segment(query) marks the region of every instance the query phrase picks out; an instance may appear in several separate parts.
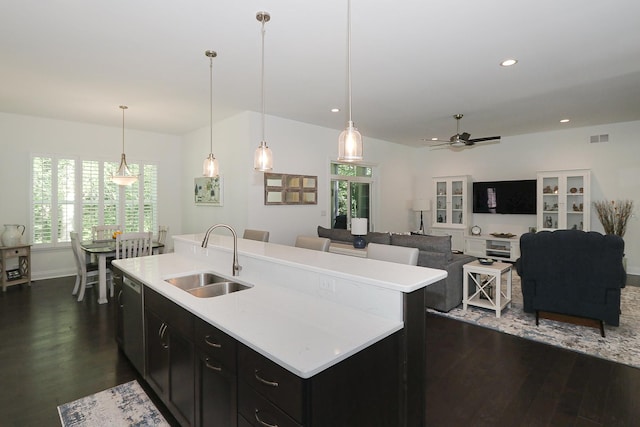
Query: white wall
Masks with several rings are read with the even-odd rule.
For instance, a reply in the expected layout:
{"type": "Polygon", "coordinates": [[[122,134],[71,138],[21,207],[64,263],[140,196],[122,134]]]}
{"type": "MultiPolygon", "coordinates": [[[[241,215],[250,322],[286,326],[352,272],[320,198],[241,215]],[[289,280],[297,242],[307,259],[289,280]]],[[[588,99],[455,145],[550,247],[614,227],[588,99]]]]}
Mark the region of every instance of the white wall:
{"type": "MultiPolygon", "coordinates": [[[[640,149],[638,138],[640,132],[640,121],[615,124],[532,134],[503,138],[500,143],[466,149],[456,152],[446,149],[434,150],[426,148],[417,150],[414,160],[414,166],[417,172],[415,178],[417,193],[424,198],[433,199],[431,176],[468,174],[476,181],[535,179],[537,170],[591,169],[591,201],[606,199],[632,199],[635,204],[635,214],[629,223],[625,239],[625,250],[628,261],[628,272],[640,275],[640,223],[637,218],[640,211],[640,149]],[[609,134],[610,143],[590,144],[590,135],[609,134]]],[[[536,225],[535,215],[502,215],[474,214],[472,223],[481,226],[483,234],[494,232],[510,232],[520,234],[527,231],[528,227],[536,225]]],[[[592,207],[591,216],[591,230],[604,232],[592,207]]]]}
{"type": "MultiPolygon", "coordinates": [[[[217,222],[225,222],[234,226],[240,235],[245,228],[270,230],[270,242],[292,245],[299,234],[316,235],[317,225],[330,226],[329,162],[337,156],[338,131],[270,116],[266,117],[266,140],[274,155],[274,173],[318,175],[318,205],[264,205],[264,174],[253,170],[253,154],[261,139],[261,119],[258,113],[245,112],[214,125],[214,152],[220,163],[221,173],[224,177],[224,207],[203,207],[194,205],[192,196],[193,178],[201,173],[201,164],[208,152],[209,142],[209,126],[186,135],[184,143],[184,192],[189,194],[184,203],[183,230],[190,232],[203,232],[209,226],[217,222]]],[[[408,147],[369,138],[365,136],[365,158],[368,163],[377,167],[377,177],[374,187],[377,200],[383,201],[374,206],[374,217],[373,226],[377,230],[409,231],[410,217],[407,210],[413,196],[411,174],[406,167],[414,150],[408,147]]]]}
{"type": "MultiPolygon", "coordinates": [[[[0,224],[14,223],[28,226],[24,236],[29,235],[30,214],[30,161],[32,153],[44,153],[72,155],[118,161],[122,150],[122,128],[99,126],[88,124],[0,113],[0,145],[2,149],[0,156],[0,224]]],[[[181,175],[180,154],[180,137],[176,136],[125,129],[125,150],[129,164],[141,159],[158,163],[159,170],[158,195],[159,223],[170,227],[169,234],[181,234],[181,208],[179,203],[175,203],[175,196],[180,190],[178,185],[181,175]]],[[[70,248],[32,251],[32,275],[34,279],[74,274],[75,270],[70,248]]],[[[25,242],[30,240],[25,236],[25,242]]]]}
{"type": "MultiPolygon", "coordinates": [[[[317,225],[329,226],[329,161],[336,158],[338,131],[268,116],[266,122],[267,141],[274,153],[274,172],[318,175],[318,205],[294,206],[264,206],[263,174],[252,169],[253,154],[260,141],[260,114],[245,112],[214,124],[213,152],[219,160],[224,183],[224,203],[222,207],[195,206],[193,199],[194,178],[201,175],[202,163],[209,152],[209,126],[181,136],[126,130],[126,152],[129,162],[142,159],[159,163],[159,222],[170,226],[170,234],[197,233],[218,222],[230,223],[241,234],[245,228],[265,229],[271,231],[271,242],[293,244],[297,234],[315,234],[317,225]]],[[[585,168],[592,170],[592,200],[627,198],[635,201],[636,209],[625,238],[629,272],[640,275],[640,251],[638,214],[640,207],[640,144],[635,140],[640,131],[640,121],[509,137],[498,143],[455,152],[447,149],[412,148],[367,137],[363,128],[365,161],[376,167],[375,198],[373,225],[376,231],[407,231],[418,229],[419,214],[410,211],[412,199],[419,197],[432,199],[432,176],[469,174],[476,181],[535,178],[538,170],[573,169],[585,168]],[[609,133],[611,143],[589,144],[589,135],[609,133]]],[[[10,223],[29,224],[29,162],[32,151],[96,156],[110,160],[119,158],[121,149],[121,127],[109,127],[0,113],[0,172],[3,184],[0,188],[0,224],[10,223]]],[[[33,260],[33,277],[40,278],[73,273],[70,250],[34,251],[33,260]]],[[[535,216],[474,215],[473,223],[481,226],[484,234],[495,231],[521,233],[535,224],[535,216]]],[[[592,210],[591,230],[603,231],[592,210]]]]}

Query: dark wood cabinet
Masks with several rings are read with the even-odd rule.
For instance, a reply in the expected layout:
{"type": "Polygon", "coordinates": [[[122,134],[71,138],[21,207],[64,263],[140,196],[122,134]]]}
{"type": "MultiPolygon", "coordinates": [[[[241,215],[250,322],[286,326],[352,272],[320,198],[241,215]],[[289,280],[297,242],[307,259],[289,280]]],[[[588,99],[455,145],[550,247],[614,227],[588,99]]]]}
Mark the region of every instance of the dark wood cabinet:
{"type": "Polygon", "coordinates": [[[402,366],[399,348],[402,332],[398,332],[308,379],[302,379],[246,346],[238,343],[238,408],[241,419],[253,426],[277,425],[282,427],[352,425],[357,426],[381,426],[396,427],[403,424],[400,403],[402,377],[400,373],[402,366]]]}
{"type": "MultiPolygon", "coordinates": [[[[414,406],[414,402],[408,402],[407,395],[423,399],[419,392],[424,381],[421,369],[415,369],[416,378],[408,379],[403,376],[407,366],[412,366],[422,359],[424,348],[402,345],[409,341],[407,333],[421,337],[420,331],[407,328],[397,332],[307,379],[303,379],[182,308],[152,289],[144,286],[145,362],[145,379],[182,426],[210,427],[208,426],[261,427],[276,425],[283,427],[304,427],[343,425],[391,427],[421,425],[422,410],[407,415],[406,409],[414,406]],[[420,354],[414,360],[413,353],[420,354]]],[[[415,404],[416,408],[423,408],[423,402],[415,404]]]]}
{"type": "Polygon", "coordinates": [[[195,424],[195,348],[193,342],[193,334],[194,316],[190,313],[149,288],[145,288],[144,292],[145,310],[146,354],[146,380],[180,423],[185,426],[191,426],[195,424]]]}
{"type": "Polygon", "coordinates": [[[196,318],[195,337],[197,358],[196,365],[196,425],[201,427],[218,426],[236,426],[238,422],[237,415],[236,347],[236,340],[209,324],[196,318]]]}

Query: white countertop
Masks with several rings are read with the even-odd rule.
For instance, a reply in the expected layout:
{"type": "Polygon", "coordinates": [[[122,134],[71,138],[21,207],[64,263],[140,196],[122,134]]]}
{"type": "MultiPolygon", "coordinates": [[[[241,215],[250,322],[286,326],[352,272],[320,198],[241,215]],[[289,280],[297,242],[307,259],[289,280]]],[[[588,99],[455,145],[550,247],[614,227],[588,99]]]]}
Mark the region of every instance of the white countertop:
{"type": "MultiPolygon", "coordinates": [[[[212,298],[198,298],[165,282],[166,278],[206,271],[212,271],[230,278],[230,272],[213,269],[207,263],[181,254],[171,253],[146,257],[118,260],[113,263],[130,275],[256,351],[302,378],[309,378],[329,367],[403,328],[403,321],[374,315],[342,304],[288,288],[244,281],[241,274],[235,281],[254,286],[250,289],[212,298]]],[[[309,269],[326,269],[329,262],[320,252],[292,248],[294,256],[286,260],[275,258],[273,262],[306,263],[309,269]]],[[[290,257],[292,253],[280,245],[266,244],[239,239],[239,246],[247,252],[253,252],[260,248],[258,256],[270,257],[276,254],[290,257]]],[[[344,270],[340,258],[374,262],[341,255],[327,254],[339,259],[333,261],[340,274],[354,275],[344,270]]],[[[414,287],[417,279],[410,274],[391,287],[414,287]]],[[[447,274],[422,274],[421,282],[435,282],[447,274]]],[[[387,280],[371,279],[385,284],[387,280]]],[[[210,247],[217,240],[212,236],[210,247]]]]}

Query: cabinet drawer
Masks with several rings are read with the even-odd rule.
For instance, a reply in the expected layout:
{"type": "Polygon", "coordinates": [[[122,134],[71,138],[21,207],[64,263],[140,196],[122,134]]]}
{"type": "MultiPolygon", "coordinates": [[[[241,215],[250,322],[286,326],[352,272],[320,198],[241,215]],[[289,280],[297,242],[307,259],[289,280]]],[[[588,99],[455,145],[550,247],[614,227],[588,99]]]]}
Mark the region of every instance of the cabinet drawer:
{"type": "Polygon", "coordinates": [[[272,403],[258,393],[244,381],[239,381],[239,388],[238,410],[241,415],[239,420],[247,421],[250,425],[262,427],[265,426],[291,427],[301,427],[301,425],[272,403]]]}
{"type": "Polygon", "coordinates": [[[29,248],[27,247],[21,247],[19,248],[15,248],[5,249],[3,250],[5,259],[6,258],[21,256],[27,256],[29,253],[29,248]]]}
{"type": "Polygon", "coordinates": [[[195,331],[194,340],[196,344],[208,357],[212,358],[222,364],[230,371],[236,372],[236,340],[231,337],[217,328],[198,318],[195,319],[195,331]]]}
{"type": "Polygon", "coordinates": [[[174,329],[180,332],[187,339],[192,340],[194,332],[194,316],[189,312],[150,288],[145,286],[144,289],[144,303],[145,307],[156,313],[169,325],[174,329]]]}
{"type": "MultiPolygon", "coordinates": [[[[299,422],[303,423],[303,402],[305,381],[244,345],[238,343],[238,376],[242,378],[255,390],[299,422]]],[[[253,419],[253,414],[248,414],[252,417],[247,419],[253,419]]]]}

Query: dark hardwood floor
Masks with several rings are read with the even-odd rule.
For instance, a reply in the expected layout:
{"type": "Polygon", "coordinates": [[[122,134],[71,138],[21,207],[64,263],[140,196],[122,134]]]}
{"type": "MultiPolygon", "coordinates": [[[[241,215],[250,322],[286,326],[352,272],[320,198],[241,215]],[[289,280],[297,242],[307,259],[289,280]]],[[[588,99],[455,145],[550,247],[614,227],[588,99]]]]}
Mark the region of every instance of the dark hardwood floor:
{"type": "MultiPolygon", "coordinates": [[[[427,314],[427,410],[430,426],[640,426],[640,370],[514,337],[483,328],[427,314]]],[[[175,422],[118,350],[114,340],[113,302],[98,306],[95,288],[88,290],[84,301],[79,304],[71,294],[74,277],[33,282],[32,287],[10,287],[0,298],[0,426],[59,426],[56,406],[137,378],[171,423],[175,422]]]]}
{"type": "Polygon", "coordinates": [[[114,337],[114,302],[101,305],[97,303],[97,288],[87,289],[83,302],[79,302],[70,294],[76,277],[68,277],[32,282],[31,288],[25,285],[8,287],[6,293],[0,292],[0,426],[30,427],[35,426],[60,426],[57,406],[134,379],[138,380],[170,423],[177,425],[175,421],[153,394],[123,354],[119,352],[114,337]]]}

